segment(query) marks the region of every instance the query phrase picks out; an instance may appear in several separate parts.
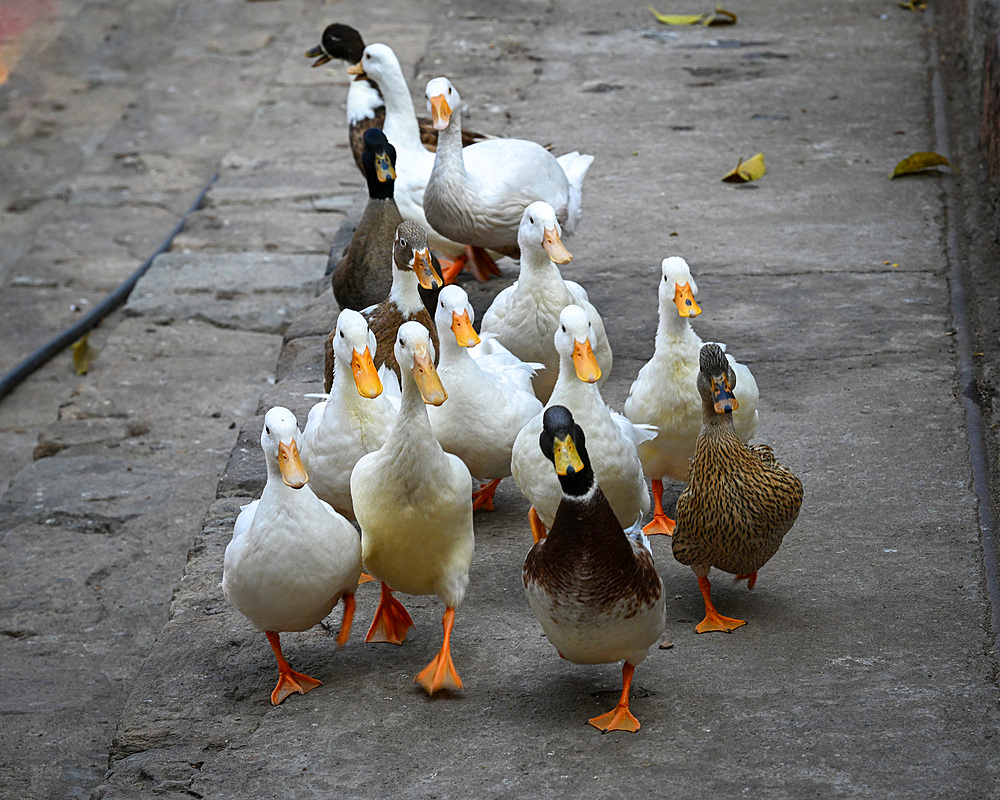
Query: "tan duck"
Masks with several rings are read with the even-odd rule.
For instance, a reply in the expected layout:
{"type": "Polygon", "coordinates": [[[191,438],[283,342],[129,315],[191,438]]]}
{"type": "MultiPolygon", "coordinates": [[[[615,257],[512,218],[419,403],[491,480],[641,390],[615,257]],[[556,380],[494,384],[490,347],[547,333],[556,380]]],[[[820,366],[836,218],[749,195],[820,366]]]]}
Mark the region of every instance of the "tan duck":
{"type": "Polygon", "coordinates": [[[664,629],[665,604],[662,585],[645,537],[637,529],[634,536],[625,533],[597,481],[586,450],[584,433],[567,408],[556,404],[545,410],[542,433],[535,442],[555,469],[563,494],[550,531],[528,552],[522,574],[527,600],[550,641],[561,656],[581,665],[624,661],[622,695],[614,710],[587,721],[603,732],[614,730],[638,731],[640,724],[629,710],[628,697],[635,666],[643,660],[664,629]]]}
{"type": "Polygon", "coordinates": [[[702,423],[689,473],[688,485],[677,501],[676,528],[672,539],[673,555],[680,563],[691,566],[697,576],[706,611],[705,617],[696,627],[697,632],[720,631],[730,632],[746,622],[720,615],[712,603],[708,574],[712,567],[734,574],[738,580],[747,579],[749,589],[755,585],[758,570],[774,555],[798,516],[803,496],[802,483],[791,471],[777,462],[769,445],[744,445],[734,430],[732,412],[739,406],[734,393],[736,373],[721,347],[715,343],[702,346],[697,386],[702,400],[702,423]]]}
{"type": "MultiPolygon", "coordinates": [[[[347,111],[348,133],[351,150],[359,169],[365,171],[362,161],[364,132],[371,128],[383,128],[386,111],[384,99],[377,83],[364,75],[357,75],[350,85],[347,98],[347,111]]],[[[316,59],[311,66],[318,67],[336,58],[353,65],[361,60],[365,47],[364,40],[357,30],[345,24],[335,23],[328,26],[323,32],[320,44],[306,52],[306,57],[316,59]]],[[[417,117],[420,140],[429,151],[436,150],[438,134],[430,118],[417,117]]],[[[463,146],[490,137],[470,130],[463,130],[463,146]]]]}
{"type": "MultiPolygon", "coordinates": [[[[404,221],[396,229],[392,252],[392,281],[388,296],[380,303],[365,309],[361,313],[375,337],[377,345],[373,360],[377,371],[384,363],[399,376],[399,368],[393,352],[397,331],[404,322],[412,320],[418,321],[428,329],[436,350],[438,343],[436,327],[418,291],[419,286],[432,290],[438,289],[444,284],[432,261],[425,231],[413,222],[404,221]]],[[[328,336],[325,346],[325,362],[324,381],[325,391],[329,392],[332,385],[334,364],[333,339],[336,335],[336,329],[328,336]]]]}

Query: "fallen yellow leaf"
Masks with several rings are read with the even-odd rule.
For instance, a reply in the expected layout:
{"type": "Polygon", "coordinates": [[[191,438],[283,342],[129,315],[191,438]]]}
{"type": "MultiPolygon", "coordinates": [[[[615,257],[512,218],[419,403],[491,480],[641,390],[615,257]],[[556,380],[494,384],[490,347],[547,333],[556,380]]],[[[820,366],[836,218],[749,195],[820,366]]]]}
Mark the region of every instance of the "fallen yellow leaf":
{"type": "Polygon", "coordinates": [[[725,10],[717,6],[714,12],[707,12],[700,14],[690,14],[668,15],[659,13],[650,4],[649,9],[659,22],[668,25],[691,25],[700,24],[706,26],[730,25],[737,23],[737,16],[733,13],[725,10]]]}
{"type": "Polygon", "coordinates": [[[945,157],[933,152],[916,152],[899,162],[890,176],[891,179],[904,175],[922,171],[937,166],[946,166],[955,169],[945,157]]]}
{"type": "Polygon", "coordinates": [[[97,356],[100,351],[90,346],[88,341],[89,333],[84,335],[81,339],[71,345],[72,358],[75,371],[78,375],[83,375],[87,374],[91,363],[97,356]]]}
{"type": "Polygon", "coordinates": [[[737,166],[723,177],[721,181],[732,183],[744,183],[758,179],[765,174],[765,165],[763,153],[759,153],[746,161],[740,160],[737,166]]]}

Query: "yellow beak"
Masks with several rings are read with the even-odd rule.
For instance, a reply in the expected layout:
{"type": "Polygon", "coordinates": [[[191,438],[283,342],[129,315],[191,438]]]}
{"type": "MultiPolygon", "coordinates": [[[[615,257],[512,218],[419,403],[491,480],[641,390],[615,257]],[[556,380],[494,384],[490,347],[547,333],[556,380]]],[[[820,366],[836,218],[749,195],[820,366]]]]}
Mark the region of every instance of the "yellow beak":
{"type": "Polygon", "coordinates": [[[701,313],[700,308],[696,302],[689,283],[682,285],[676,285],[674,301],[679,313],[680,317],[696,317],[701,313]]]}
{"type": "Polygon", "coordinates": [[[601,370],[588,339],[581,342],[575,340],[573,355],[574,366],[578,379],[587,383],[595,383],[601,378],[601,370]]]}
{"type": "Polygon", "coordinates": [[[354,349],[351,363],[354,380],[360,396],[372,399],[380,395],[383,390],[383,387],[376,371],[370,350],[367,346],[362,354],[354,349]]]}
{"type": "Polygon", "coordinates": [[[561,475],[574,474],[584,469],[584,465],[576,449],[571,435],[568,434],[564,439],[555,438],[554,443],[554,460],[557,473],[561,475]]]}
{"type": "Polygon", "coordinates": [[[414,355],[414,362],[412,373],[418,388],[425,403],[430,405],[439,406],[443,404],[448,396],[431,359],[429,351],[425,348],[418,348],[414,355]]]}
{"type": "Polygon", "coordinates": [[[363,67],[360,61],[348,67],[347,72],[353,75],[364,76],[365,74],[363,67]]]}
{"type": "Polygon", "coordinates": [[[308,475],[300,458],[296,442],[292,440],[291,444],[279,443],[279,452],[278,457],[279,467],[284,483],[294,489],[302,488],[308,481],[308,475]]]}
{"type": "Polygon", "coordinates": [[[444,94],[430,97],[429,101],[431,105],[432,123],[435,130],[440,131],[448,127],[452,110],[448,104],[444,94]]]}
{"type": "Polygon", "coordinates": [[[453,319],[451,328],[459,345],[463,347],[473,347],[479,344],[481,340],[475,331],[469,318],[468,311],[464,311],[461,315],[453,312],[453,319]]]}
{"type": "Polygon", "coordinates": [[[563,244],[556,227],[544,229],[544,233],[542,245],[552,262],[560,265],[569,263],[573,257],[563,244]]]}
{"type": "Polygon", "coordinates": [[[390,158],[387,152],[380,152],[375,157],[375,164],[376,174],[379,181],[384,183],[388,180],[396,180],[396,175],[390,158]]]}

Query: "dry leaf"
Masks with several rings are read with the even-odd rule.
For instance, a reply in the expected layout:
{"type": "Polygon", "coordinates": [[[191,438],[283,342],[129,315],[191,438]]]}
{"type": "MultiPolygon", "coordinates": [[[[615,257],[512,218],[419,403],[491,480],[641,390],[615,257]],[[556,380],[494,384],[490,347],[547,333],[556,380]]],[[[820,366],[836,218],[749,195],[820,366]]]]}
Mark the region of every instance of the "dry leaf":
{"type": "Polygon", "coordinates": [[[910,174],[928,169],[937,166],[943,165],[955,169],[945,157],[933,152],[916,152],[898,163],[890,177],[891,180],[899,176],[910,174]]]}
{"type": "Polygon", "coordinates": [[[87,374],[90,364],[97,356],[100,351],[90,346],[88,341],[89,333],[84,335],[81,339],[71,345],[72,358],[75,371],[78,375],[83,375],[87,374]]]}
{"type": "Polygon", "coordinates": [[[897,0],[898,6],[904,9],[914,11],[925,11],[927,7],[927,3],[926,0],[908,0],[905,2],[902,0],[897,0]]]}
{"type": "Polygon", "coordinates": [[[736,15],[717,6],[714,12],[707,12],[700,14],[689,14],[669,15],[661,14],[650,5],[649,9],[659,22],[668,25],[691,25],[700,24],[704,26],[715,26],[736,24],[737,20],[736,15]]]}
{"type": "Polygon", "coordinates": [[[759,153],[746,161],[740,160],[737,166],[723,177],[721,181],[732,183],[744,183],[758,179],[766,173],[763,153],[759,153]]]}

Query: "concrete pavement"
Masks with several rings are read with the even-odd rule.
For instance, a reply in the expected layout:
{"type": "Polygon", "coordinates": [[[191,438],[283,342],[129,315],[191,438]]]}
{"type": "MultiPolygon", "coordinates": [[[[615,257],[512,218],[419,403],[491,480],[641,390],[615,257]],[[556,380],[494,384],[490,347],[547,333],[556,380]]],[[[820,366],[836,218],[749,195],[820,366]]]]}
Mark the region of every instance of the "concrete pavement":
{"type": "MultiPolygon", "coordinates": [[[[3,499],[3,750],[2,794],[11,796],[123,798],[177,793],[205,797],[356,797],[579,796],[596,791],[784,797],[988,797],[998,794],[996,664],[954,345],[943,177],[931,174],[890,182],[886,177],[900,157],[935,146],[925,17],[873,0],[829,5],[735,4],[736,27],[672,29],[657,25],[643,4],[596,7],[586,2],[317,4],[281,3],[166,4],[166,50],[148,78],[165,93],[145,97],[135,158],[171,157],[190,129],[222,145],[222,175],[169,254],[157,262],[108,332],[101,357],[42,431],[52,453],[16,473],[3,499]],[[396,48],[417,98],[430,76],[450,75],[467,101],[469,125],[595,154],[566,276],[582,283],[604,316],[616,363],[603,395],[619,409],[637,371],[652,352],[659,261],[680,254],[692,265],[704,313],[694,327],[751,366],[762,392],[758,434],[803,480],[806,494],[801,517],[751,593],[717,575],[712,583],[720,610],[750,622],[730,636],[693,634],[702,607],[692,572],[673,561],[666,541],[653,546],[668,594],[666,649],[654,650],[636,672],[632,708],[644,726],[637,735],[599,735],[583,722],[613,704],[621,686],[618,666],[580,667],[558,659],[520,595],[520,565],[530,544],[525,502],[510,480],[499,487],[495,512],[476,515],[477,549],[468,596],[458,613],[452,648],[466,691],[429,701],[411,680],[440,644],[440,602],[403,596],[417,626],[401,649],[361,643],[378,591],[362,587],[353,640],[339,652],[324,628],[284,638],[288,658],[325,685],[272,709],[273,660],[264,640],[220,595],[221,560],[239,505],[260,492],[259,413],[280,402],[303,417],[319,381],[320,341],[336,312],[321,280],[327,243],[363,185],[344,147],[345,74],[310,70],[301,54],[336,19],[396,48]],[[719,182],[727,169],[763,151],[769,174],[741,188],[719,182]],[[192,98],[204,79],[211,87],[212,125],[192,98]],[[251,89],[225,90],[234,73],[251,89]],[[154,101],[182,95],[161,113],[154,101]]],[[[81,202],[45,196],[66,218],[122,225],[123,207],[81,202]]],[[[54,261],[22,219],[15,273],[54,261]]],[[[108,197],[112,154],[100,147],[86,159],[108,197]]],[[[174,214],[201,185],[195,168],[179,171],[174,214]]],[[[504,281],[474,288],[479,309],[517,272],[506,260],[504,281]]],[[[79,261],[85,275],[111,237],[87,228],[94,255],[79,261]]],[[[120,142],[127,121],[111,120],[101,142],[120,142]]],[[[154,191],[148,184],[117,177],[132,197],[154,191]]],[[[198,163],[211,163],[209,142],[199,138],[198,163]]],[[[15,394],[0,410],[28,405],[15,394]]]]}

